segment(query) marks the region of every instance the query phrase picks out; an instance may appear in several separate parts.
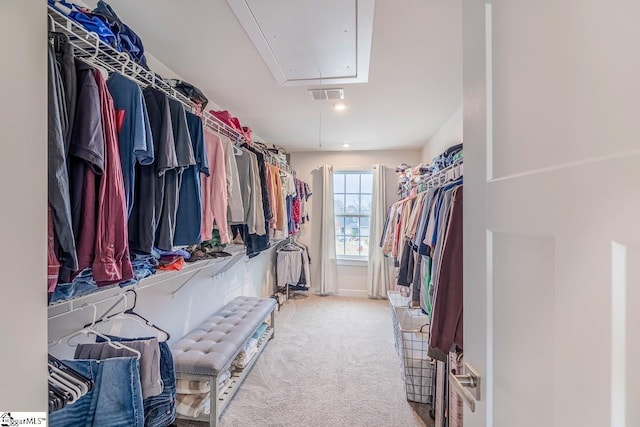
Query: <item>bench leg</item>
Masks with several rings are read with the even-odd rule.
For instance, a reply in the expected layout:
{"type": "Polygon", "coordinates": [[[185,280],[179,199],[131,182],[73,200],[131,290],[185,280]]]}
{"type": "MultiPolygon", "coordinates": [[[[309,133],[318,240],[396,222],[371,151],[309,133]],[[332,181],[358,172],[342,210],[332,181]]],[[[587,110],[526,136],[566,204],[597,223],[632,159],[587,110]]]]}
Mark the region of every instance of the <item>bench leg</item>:
{"type": "Polygon", "coordinates": [[[273,333],[270,339],[273,339],[275,336],[275,307],[271,312],[271,318],[270,316],[271,324],[271,328],[273,329],[273,333]]]}
{"type": "Polygon", "coordinates": [[[217,376],[211,376],[210,379],[210,421],[209,423],[210,427],[216,427],[218,420],[218,383],[217,376]]]}

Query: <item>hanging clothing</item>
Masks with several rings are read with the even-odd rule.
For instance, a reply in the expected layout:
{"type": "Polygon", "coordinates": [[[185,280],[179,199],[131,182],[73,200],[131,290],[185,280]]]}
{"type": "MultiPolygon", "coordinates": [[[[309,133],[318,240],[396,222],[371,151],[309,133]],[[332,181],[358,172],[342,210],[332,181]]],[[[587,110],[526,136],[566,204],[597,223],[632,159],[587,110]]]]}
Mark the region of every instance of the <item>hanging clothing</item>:
{"type": "Polygon", "coordinates": [[[129,280],[134,277],[133,270],[129,256],[127,221],[127,211],[116,129],[115,109],[105,81],[99,71],[94,70],[94,75],[99,88],[101,110],[103,118],[103,129],[105,137],[105,150],[106,156],[104,172],[101,178],[97,206],[97,223],[95,257],[92,266],[93,276],[98,286],[111,284],[129,280]]]}
{"type": "Polygon", "coordinates": [[[58,281],[60,266],[60,264],[56,254],[55,245],[55,232],[53,220],[53,212],[49,203],[48,208],[48,223],[47,254],[48,258],[47,267],[48,265],[47,274],[47,290],[49,294],[52,294],[55,290],[58,281]]]}
{"type": "Polygon", "coordinates": [[[255,224],[255,234],[259,236],[266,235],[266,231],[264,210],[265,206],[264,204],[262,187],[258,159],[256,155],[249,150],[247,150],[250,160],[250,166],[252,170],[251,176],[253,177],[252,188],[253,217],[253,221],[255,224]]]}
{"type": "MultiPolygon", "coordinates": [[[[143,399],[152,396],[156,396],[162,393],[163,387],[160,372],[160,349],[158,343],[157,338],[150,338],[148,339],[127,341],[126,346],[131,348],[140,352],[141,356],[139,361],[140,367],[140,379],[143,399]]],[[[132,355],[131,351],[125,348],[115,348],[108,343],[104,342],[95,342],[97,343],[80,344],[76,347],[74,359],[90,359],[101,360],[110,359],[118,357],[127,357],[132,355]]]]}
{"type": "MultiPolygon", "coordinates": [[[[174,364],[171,350],[167,342],[158,342],[160,358],[159,357],[160,372],[160,376],[163,386],[163,392],[157,395],[148,397],[143,400],[144,414],[144,426],[151,427],[169,426],[175,421],[176,413],[175,409],[176,393],[177,384],[174,364]]],[[[128,342],[136,341],[144,341],[150,338],[125,338],[109,335],[108,338],[115,342],[123,342],[126,346],[128,342]]],[[[96,343],[105,342],[105,340],[101,337],[96,337],[96,343]]]]}
{"type": "Polygon", "coordinates": [[[248,151],[243,148],[240,148],[241,155],[236,156],[236,160],[239,174],[242,178],[240,181],[240,189],[244,211],[244,218],[243,222],[248,228],[248,232],[254,234],[256,233],[256,223],[254,214],[256,207],[256,194],[258,190],[255,184],[254,169],[252,166],[251,155],[248,151]]]}
{"type": "Polygon", "coordinates": [[[264,219],[268,221],[271,219],[272,212],[271,207],[271,201],[269,197],[269,192],[267,184],[266,174],[266,170],[265,155],[258,150],[244,143],[245,148],[254,154],[256,159],[258,168],[259,186],[262,197],[262,206],[264,219]]]}
{"type": "Polygon", "coordinates": [[[219,231],[222,245],[230,242],[230,238],[228,229],[227,214],[228,206],[224,149],[222,142],[219,136],[206,130],[205,135],[205,145],[210,171],[210,176],[201,176],[202,186],[203,215],[201,235],[203,241],[212,239],[214,223],[217,225],[219,231]]]}
{"type": "Polygon", "coordinates": [[[196,164],[188,128],[184,106],[179,102],[173,99],[169,99],[169,106],[176,161],[175,167],[170,169],[165,172],[164,181],[164,191],[162,204],[162,208],[156,232],[156,239],[155,246],[161,249],[167,250],[171,250],[174,244],[174,238],[180,190],[182,179],[182,174],[185,169],[196,164]]]}
{"type": "Polygon", "coordinates": [[[302,256],[302,249],[291,244],[288,244],[277,250],[277,266],[276,270],[277,274],[277,287],[284,287],[287,285],[296,285],[299,283],[301,275],[303,271],[302,256]]]}
{"type": "Polygon", "coordinates": [[[202,242],[201,234],[202,214],[203,207],[202,200],[201,173],[205,176],[210,176],[209,161],[205,148],[204,131],[202,119],[194,114],[187,112],[186,117],[191,142],[196,164],[188,167],[182,174],[182,182],[180,188],[178,209],[176,217],[176,225],[174,239],[174,246],[195,245],[202,242]]]}
{"type": "Polygon", "coordinates": [[[283,170],[281,175],[285,214],[285,219],[284,230],[285,237],[294,233],[295,228],[293,216],[293,199],[296,194],[295,182],[293,175],[283,170]]]}
{"type": "Polygon", "coordinates": [[[271,217],[268,223],[268,232],[273,229],[274,229],[277,222],[277,212],[275,187],[273,179],[273,175],[271,167],[273,165],[267,164],[266,167],[266,174],[267,186],[269,194],[269,198],[271,201],[271,217]]]}
{"type": "Polygon", "coordinates": [[[77,88],[78,84],[77,79],[74,55],[74,48],[69,41],[67,37],[65,41],[56,52],[56,57],[59,68],[65,96],[66,123],[67,121],[65,136],[65,152],[68,156],[69,145],[70,146],[71,133],[74,127],[77,98],[77,88]]]}
{"type": "Polygon", "coordinates": [[[280,177],[280,169],[273,165],[268,165],[271,173],[271,179],[273,191],[273,206],[275,207],[274,212],[275,217],[272,220],[272,227],[276,230],[283,230],[286,216],[285,209],[284,200],[282,196],[282,181],[280,177]]]}
{"type": "Polygon", "coordinates": [[[154,163],[150,165],[136,165],[136,178],[134,195],[136,202],[133,207],[129,220],[129,233],[131,249],[138,252],[151,253],[156,237],[156,231],[159,223],[164,197],[165,175],[166,171],[177,168],[177,160],[168,97],[154,87],[148,87],[143,90],[144,100],[147,108],[152,135],[154,150],[154,163]]]}
{"type": "Polygon", "coordinates": [[[230,223],[242,223],[244,220],[244,210],[243,201],[240,188],[240,179],[234,147],[230,139],[224,136],[220,136],[224,147],[225,163],[225,167],[227,182],[228,212],[228,219],[230,223]]]}
{"type": "Polygon", "coordinates": [[[446,232],[445,241],[442,251],[441,264],[438,277],[430,329],[429,344],[430,349],[429,355],[443,360],[454,345],[460,352],[463,348],[463,267],[463,187],[459,186],[454,191],[450,219],[446,232]]]}
{"type": "Polygon", "coordinates": [[[84,163],[78,161],[76,167],[82,166],[84,172],[83,176],[78,178],[82,189],[82,196],[80,209],[82,214],[80,221],[77,238],[78,264],[78,269],[71,277],[66,273],[61,274],[61,279],[66,282],[71,280],[76,274],[91,266],[95,258],[95,251],[98,211],[97,202],[101,175],[97,175],[91,167],[84,167],[84,163]]]}
{"type": "Polygon", "coordinates": [[[48,200],[52,209],[54,227],[56,235],[56,255],[64,266],[72,270],[76,270],[78,266],[75,238],[72,226],[71,207],[69,192],[69,179],[67,167],[67,159],[65,147],[65,129],[63,125],[63,115],[65,100],[61,77],[55,59],[55,53],[52,46],[49,46],[48,61],[48,107],[49,111],[48,118],[48,200]]]}
{"type": "Polygon", "coordinates": [[[302,222],[301,194],[299,191],[299,180],[294,178],[295,195],[291,197],[293,197],[292,208],[292,216],[293,228],[292,233],[296,234],[299,230],[299,226],[302,222]]]}
{"type": "Polygon", "coordinates": [[[302,249],[302,253],[301,255],[303,268],[302,270],[302,274],[298,283],[299,285],[303,285],[308,288],[311,288],[312,284],[311,280],[310,269],[311,258],[309,252],[309,248],[305,245],[296,241],[294,244],[302,249]]]}
{"type": "Polygon", "coordinates": [[[74,425],[85,424],[87,420],[91,420],[91,424],[97,426],[144,427],[144,420],[142,390],[140,382],[140,363],[135,357],[118,357],[99,361],[90,359],[63,361],[67,366],[88,378],[100,378],[99,382],[94,383],[94,387],[74,403],[51,413],[47,421],[50,427],[66,427],[74,425]],[[96,404],[99,400],[105,404],[96,404]]]}
{"type": "Polygon", "coordinates": [[[308,201],[311,196],[312,196],[312,192],[310,186],[306,183],[302,183],[304,184],[305,202],[303,209],[303,222],[307,220],[307,222],[311,220],[310,216],[310,212],[308,206],[308,201]]]}
{"type": "Polygon", "coordinates": [[[436,205],[441,189],[440,187],[430,189],[425,197],[425,199],[423,212],[415,235],[414,246],[420,255],[431,256],[431,248],[425,241],[425,237],[427,234],[427,227],[430,222],[430,218],[432,218],[433,211],[436,207],[436,205]]]}
{"type": "Polygon", "coordinates": [[[64,282],[70,281],[73,274],[91,266],[95,257],[95,252],[97,221],[97,203],[100,179],[104,171],[105,163],[105,137],[103,129],[103,117],[101,109],[99,89],[93,73],[94,68],[82,61],[75,59],[76,75],[78,79],[77,86],[77,98],[74,127],[71,133],[69,147],[69,161],[71,212],[78,257],[78,267],[75,272],[62,267],[60,279],[64,282]]]}
{"type": "Polygon", "coordinates": [[[107,82],[110,93],[114,101],[114,105],[117,112],[124,112],[123,122],[118,132],[118,137],[127,206],[127,214],[130,216],[134,201],[135,169],[136,162],[142,165],[151,165],[154,160],[153,140],[146,106],[141,89],[134,81],[118,73],[112,73],[107,82]]]}

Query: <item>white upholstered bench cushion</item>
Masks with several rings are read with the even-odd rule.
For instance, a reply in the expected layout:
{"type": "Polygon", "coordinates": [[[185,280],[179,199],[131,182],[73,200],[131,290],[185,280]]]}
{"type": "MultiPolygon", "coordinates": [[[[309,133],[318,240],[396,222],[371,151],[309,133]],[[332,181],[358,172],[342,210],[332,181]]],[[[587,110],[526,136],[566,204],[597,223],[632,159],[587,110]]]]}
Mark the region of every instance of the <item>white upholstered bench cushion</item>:
{"type": "Polygon", "coordinates": [[[244,343],[249,338],[270,312],[274,309],[276,302],[273,298],[243,297],[237,297],[177,342],[171,346],[176,372],[193,374],[216,375],[221,372],[244,343]]]}

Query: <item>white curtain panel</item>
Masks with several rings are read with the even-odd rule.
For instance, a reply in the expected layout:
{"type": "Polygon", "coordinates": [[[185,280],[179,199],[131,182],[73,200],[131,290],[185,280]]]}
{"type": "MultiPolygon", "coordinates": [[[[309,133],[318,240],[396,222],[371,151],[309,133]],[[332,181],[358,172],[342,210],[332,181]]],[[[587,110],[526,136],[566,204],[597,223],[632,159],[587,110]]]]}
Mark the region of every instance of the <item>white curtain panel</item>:
{"type": "Polygon", "coordinates": [[[368,273],[367,277],[368,293],[368,298],[386,298],[386,293],[389,287],[389,265],[378,243],[380,240],[386,218],[386,169],[384,165],[376,164],[373,171],[373,187],[372,206],[370,222],[370,236],[368,260],[368,273]]]}
{"type": "Polygon", "coordinates": [[[320,282],[316,288],[319,295],[328,295],[336,293],[338,289],[337,277],[336,244],[334,205],[333,180],[333,166],[329,165],[324,165],[319,168],[322,176],[322,208],[320,222],[321,222],[320,249],[320,282]]]}

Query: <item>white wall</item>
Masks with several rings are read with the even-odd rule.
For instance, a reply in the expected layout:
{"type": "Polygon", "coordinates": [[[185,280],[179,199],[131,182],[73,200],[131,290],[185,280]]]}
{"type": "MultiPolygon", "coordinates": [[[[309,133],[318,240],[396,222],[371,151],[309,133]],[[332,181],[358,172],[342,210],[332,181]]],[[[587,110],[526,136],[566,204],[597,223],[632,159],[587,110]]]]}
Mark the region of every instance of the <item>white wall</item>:
{"type": "MultiPolygon", "coordinates": [[[[275,252],[272,248],[250,259],[243,255],[226,271],[220,268],[221,264],[211,265],[194,272],[184,270],[177,278],[170,273],[160,273],[142,282],[140,287],[137,291],[138,297],[135,311],[171,334],[170,343],[175,342],[232,299],[238,296],[257,296],[268,297],[274,292],[275,276],[275,252]],[[163,280],[167,276],[172,276],[167,280],[163,280]],[[150,286],[146,286],[150,282],[154,283],[150,286]]],[[[53,342],[77,329],[77,325],[92,323],[93,309],[86,309],[49,320],[49,340],[53,342]]],[[[148,332],[140,328],[132,321],[111,321],[107,324],[100,325],[98,331],[129,337],[147,336],[148,332]]],[[[56,345],[49,348],[50,353],[61,358],[72,357],[74,349],[65,339],[56,345]]],[[[99,306],[99,310],[115,305],[117,310],[121,310],[125,301],[114,297],[107,304],[99,306]]],[[[74,345],[83,340],[75,338],[71,341],[74,345]]],[[[104,295],[111,295],[108,290],[104,295]]],[[[133,301],[129,300],[129,308],[133,301]]]]}
{"type": "MultiPolygon", "coordinates": [[[[396,192],[397,184],[397,178],[395,172],[396,165],[406,163],[412,166],[418,164],[421,154],[419,150],[374,151],[348,151],[321,152],[300,152],[291,154],[291,165],[296,169],[298,178],[306,182],[313,187],[320,187],[318,174],[314,173],[320,165],[327,164],[332,165],[337,169],[367,169],[372,170],[374,164],[379,163],[387,166],[386,180],[387,184],[386,194],[387,206],[398,200],[396,192]]],[[[367,297],[367,273],[366,262],[359,265],[338,265],[338,271],[339,289],[338,294],[344,296],[367,297]]],[[[319,250],[320,232],[319,223],[313,221],[321,208],[319,201],[319,194],[311,196],[309,210],[311,214],[311,224],[304,227],[300,236],[300,241],[310,246],[312,260],[311,269],[312,280],[318,281],[319,274],[319,266],[317,262],[319,250]]]]}
{"type": "MultiPolygon", "coordinates": [[[[173,70],[168,67],[154,56],[146,51],[145,54],[149,68],[161,76],[165,79],[174,79],[185,80],[173,70]]],[[[219,111],[224,110],[228,110],[228,108],[219,105],[206,94],[209,101],[205,109],[207,111],[214,110],[219,111]]],[[[253,141],[263,141],[263,138],[258,134],[254,132],[252,134],[253,141]]],[[[198,82],[190,81],[188,82],[199,88],[203,86],[202,82],[198,82]]],[[[230,110],[231,115],[235,113],[230,110]]],[[[242,117],[238,118],[242,121],[242,117]]]]}
{"type": "Polygon", "coordinates": [[[423,163],[430,163],[433,158],[441,153],[450,146],[461,143],[463,140],[463,112],[462,106],[453,114],[449,118],[430,139],[425,145],[422,150],[421,157],[423,163]]]}
{"type": "Polygon", "coordinates": [[[47,187],[47,88],[46,2],[38,0],[2,0],[0,4],[0,50],[2,54],[2,65],[0,69],[0,81],[4,82],[0,112],[0,126],[2,133],[0,144],[0,198],[3,207],[0,211],[0,258],[2,262],[2,283],[0,293],[0,411],[47,411],[46,331],[47,187]]]}

